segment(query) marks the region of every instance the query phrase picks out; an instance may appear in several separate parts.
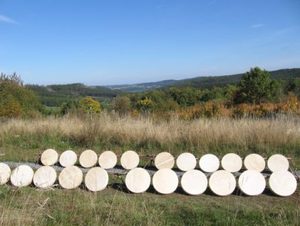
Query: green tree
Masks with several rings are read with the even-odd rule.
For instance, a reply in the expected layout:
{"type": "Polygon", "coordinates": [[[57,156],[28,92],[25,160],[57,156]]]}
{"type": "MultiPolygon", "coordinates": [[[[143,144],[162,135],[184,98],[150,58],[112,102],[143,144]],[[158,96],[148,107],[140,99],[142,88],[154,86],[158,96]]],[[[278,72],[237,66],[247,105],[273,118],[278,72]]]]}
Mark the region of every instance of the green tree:
{"type": "Polygon", "coordinates": [[[33,116],[37,114],[42,108],[41,104],[40,104],[39,100],[33,91],[29,89],[24,86],[20,77],[15,73],[11,75],[1,74],[0,77],[0,117],[6,117],[33,116]]]}
{"type": "Polygon", "coordinates": [[[300,78],[295,78],[295,79],[288,81],[285,87],[285,90],[284,90],[286,94],[293,93],[299,98],[300,96],[300,78]]]}
{"type": "Polygon", "coordinates": [[[100,103],[91,97],[86,97],[82,98],[79,102],[79,106],[82,111],[83,109],[83,112],[91,114],[96,113],[100,113],[101,109],[101,107],[100,103]]]}
{"type": "Polygon", "coordinates": [[[118,96],[114,98],[112,104],[113,110],[114,110],[119,113],[119,114],[123,116],[127,114],[130,110],[131,108],[131,104],[130,99],[126,96],[118,96]]]}
{"type": "Polygon", "coordinates": [[[60,110],[61,114],[65,115],[66,114],[70,113],[74,113],[78,112],[79,107],[80,108],[78,100],[72,100],[70,101],[65,102],[61,105],[60,110]]]}
{"type": "Polygon", "coordinates": [[[175,101],[179,104],[177,105],[183,106],[183,107],[195,105],[200,100],[201,96],[201,91],[197,89],[190,87],[179,88],[175,87],[171,87],[168,92],[169,92],[169,94],[173,99],[175,101]]]}
{"type": "Polygon", "coordinates": [[[275,81],[270,78],[270,74],[266,71],[262,70],[258,67],[255,67],[245,74],[238,85],[238,89],[235,95],[234,100],[235,103],[248,103],[257,104],[261,103],[265,101],[269,101],[274,99],[274,97],[277,97],[279,90],[279,84],[275,81]]]}

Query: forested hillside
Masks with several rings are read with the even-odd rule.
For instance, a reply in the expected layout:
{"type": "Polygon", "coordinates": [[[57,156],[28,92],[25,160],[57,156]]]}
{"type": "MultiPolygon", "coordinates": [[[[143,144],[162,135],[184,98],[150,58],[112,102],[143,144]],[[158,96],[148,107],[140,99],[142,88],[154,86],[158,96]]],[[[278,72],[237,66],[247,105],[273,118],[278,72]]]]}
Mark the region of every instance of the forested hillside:
{"type": "Polygon", "coordinates": [[[75,100],[82,97],[89,96],[93,97],[99,101],[104,101],[110,99],[114,97],[121,92],[117,90],[112,90],[108,88],[99,86],[87,86],[83,84],[79,83],[73,83],[75,84],[57,85],[50,85],[46,86],[34,85],[27,85],[27,87],[36,92],[40,99],[42,103],[47,106],[59,106],[64,103],[70,101],[75,100]]]}
{"type": "MultiPolygon", "coordinates": [[[[237,84],[245,73],[230,75],[212,76],[204,76],[187,79],[179,80],[171,80],[161,81],[149,83],[142,83],[138,84],[124,85],[108,86],[108,88],[117,89],[128,92],[139,92],[156,89],[156,88],[160,88],[173,86],[180,87],[184,87],[188,86],[198,88],[208,88],[224,86],[231,84],[237,84]]],[[[270,71],[271,78],[277,80],[290,80],[296,78],[300,78],[300,68],[296,68],[292,69],[283,69],[274,71],[270,71]]]]}
{"type": "MultiPolygon", "coordinates": [[[[25,116],[34,114],[38,112],[47,115],[63,115],[68,113],[89,112],[93,112],[98,113],[102,110],[117,112],[121,115],[133,114],[133,116],[155,114],[159,117],[168,117],[173,114],[185,119],[192,119],[202,117],[213,117],[217,116],[234,117],[239,117],[247,115],[258,117],[263,117],[273,115],[279,113],[300,113],[300,69],[288,69],[269,72],[257,67],[251,69],[243,74],[226,76],[205,77],[183,80],[170,85],[174,81],[164,81],[165,86],[140,92],[126,92],[99,86],[87,86],[81,83],[77,83],[62,85],[49,85],[45,86],[33,85],[28,85],[24,86],[22,80],[16,74],[10,75],[3,74],[0,80],[1,86],[0,94],[2,98],[1,106],[5,109],[12,109],[8,112],[1,113],[4,116],[25,116]],[[15,90],[21,90],[31,95],[29,99],[36,101],[24,101],[21,99],[27,95],[19,95],[15,90]],[[37,103],[35,107],[26,110],[25,105],[31,106],[30,103],[37,103]],[[17,88],[12,88],[12,84],[17,88]]],[[[148,87],[151,85],[147,83],[148,87]]]]}

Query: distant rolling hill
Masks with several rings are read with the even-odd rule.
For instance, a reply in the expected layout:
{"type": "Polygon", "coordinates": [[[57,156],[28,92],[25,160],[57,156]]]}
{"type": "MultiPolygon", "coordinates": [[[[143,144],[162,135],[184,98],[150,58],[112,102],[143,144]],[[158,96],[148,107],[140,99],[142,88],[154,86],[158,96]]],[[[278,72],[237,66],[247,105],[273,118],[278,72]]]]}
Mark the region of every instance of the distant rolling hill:
{"type": "Polygon", "coordinates": [[[40,99],[43,104],[47,106],[59,106],[63,103],[67,101],[74,100],[86,96],[90,96],[100,101],[104,101],[112,98],[118,95],[121,91],[117,90],[113,90],[109,88],[100,86],[87,86],[83,84],[79,83],[73,83],[75,84],[55,85],[49,85],[45,86],[35,85],[28,85],[26,86],[36,92],[40,99]]]}
{"type": "Polygon", "coordinates": [[[179,81],[177,80],[164,80],[162,81],[145,83],[133,84],[116,85],[106,86],[106,87],[111,89],[114,90],[121,90],[125,92],[143,92],[143,91],[155,89],[164,87],[171,86],[179,81]]]}
{"type": "MultiPolygon", "coordinates": [[[[220,86],[224,86],[230,84],[235,84],[239,82],[244,73],[239,74],[230,75],[214,76],[204,76],[186,79],[180,80],[167,80],[155,82],[147,83],[132,84],[128,85],[123,85],[105,86],[108,88],[115,90],[119,90],[127,92],[141,92],[154,89],[167,87],[172,86],[182,87],[186,86],[190,86],[198,88],[210,88],[220,86]]],[[[270,73],[273,79],[280,80],[287,80],[295,78],[300,78],[300,68],[295,68],[291,69],[283,69],[272,71],[270,73]]]]}
{"type": "MultiPolygon", "coordinates": [[[[37,93],[44,105],[51,106],[59,106],[64,102],[86,96],[91,96],[103,102],[116,96],[121,93],[132,92],[142,92],[154,89],[172,87],[170,86],[182,87],[189,86],[199,88],[209,88],[231,84],[235,84],[239,82],[241,78],[244,74],[237,74],[233,75],[211,76],[198,77],[180,80],[167,80],[155,82],[123,85],[101,86],[89,86],[79,83],[60,85],[49,85],[45,86],[35,85],[26,85],[31,89],[37,93]]],[[[270,72],[273,79],[282,80],[288,80],[296,78],[300,78],[300,68],[295,68],[293,69],[283,69],[270,72]]]]}

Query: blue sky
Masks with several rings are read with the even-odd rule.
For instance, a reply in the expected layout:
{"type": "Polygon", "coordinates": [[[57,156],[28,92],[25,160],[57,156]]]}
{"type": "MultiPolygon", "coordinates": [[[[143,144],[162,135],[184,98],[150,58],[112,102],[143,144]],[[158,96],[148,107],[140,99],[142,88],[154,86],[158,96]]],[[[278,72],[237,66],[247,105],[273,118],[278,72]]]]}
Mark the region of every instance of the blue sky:
{"type": "Polygon", "coordinates": [[[0,72],[9,73],[18,72],[26,83],[44,84],[80,82],[90,85],[100,85],[133,83],[153,81],[168,79],[178,79],[206,75],[219,75],[243,72],[247,71],[250,67],[259,66],[268,70],[283,68],[300,67],[300,0],[149,0],[109,0],[105,1],[53,0],[0,0],[0,72]]]}

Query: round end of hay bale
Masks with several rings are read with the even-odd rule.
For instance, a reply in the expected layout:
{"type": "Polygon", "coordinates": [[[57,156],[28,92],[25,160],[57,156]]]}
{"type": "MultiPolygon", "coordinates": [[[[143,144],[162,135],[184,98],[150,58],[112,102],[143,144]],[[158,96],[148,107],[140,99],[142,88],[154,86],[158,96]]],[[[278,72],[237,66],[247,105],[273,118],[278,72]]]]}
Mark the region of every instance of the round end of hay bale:
{"type": "Polygon", "coordinates": [[[208,184],[208,181],[206,175],[202,172],[198,170],[192,170],[185,172],[181,178],[181,186],[184,191],[188,194],[193,195],[199,195],[203,193],[204,193],[207,188],[208,184]]]}
{"type": "Polygon", "coordinates": [[[191,153],[186,152],[179,155],[176,160],[176,164],[178,168],[182,171],[188,171],[194,169],[196,167],[197,163],[195,156],[191,153]]]}
{"type": "Polygon", "coordinates": [[[229,153],[222,157],[221,164],[223,169],[229,172],[237,172],[241,169],[243,164],[242,160],[240,156],[234,153],[229,153]]]}
{"type": "Polygon", "coordinates": [[[98,164],[99,162],[100,167],[102,167],[104,169],[110,169],[115,167],[117,163],[117,158],[116,154],[112,151],[107,150],[109,151],[104,151],[99,157],[98,164]]]}
{"type": "Polygon", "coordinates": [[[57,152],[53,149],[48,149],[44,151],[41,156],[40,160],[43,165],[46,166],[55,165],[53,164],[57,163],[59,156],[57,152]]]}
{"type": "Polygon", "coordinates": [[[247,170],[255,170],[259,172],[262,172],[265,168],[265,166],[266,164],[264,159],[261,155],[253,153],[253,154],[248,154],[244,160],[244,165],[247,170]]]}
{"type": "Polygon", "coordinates": [[[220,161],[218,157],[216,155],[212,154],[206,154],[202,156],[199,161],[199,165],[200,169],[204,171],[205,172],[214,172],[218,170],[220,166],[220,161]]]}
{"type": "Polygon", "coordinates": [[[86,150],[82,152],[79,158],[79,162],[82,167],[86,168],[90,168],[96,165],[97,163],[98,157],[95,151],[91,150],[86,150]]]}
{"type": "Polygon", "coordinates": [[[236,180],[232,173],[229,172],[225,170],[218,170],[211,175],[209,179],[209,187],[213,193],[219,196],[227,196],[231,194],[235,190],[236,186],[236,180]]]}
{"type": "Polygon", "coordinates": [[[100,167],[93,167],[95,168],[91,168],[87,173],[84,180],[86,188],[91,191],[95,192],[103,190],[107,187],[109,181],[109,177],[107,171],[104,169],[100,167]]]}
{"type": "Polygon", "coordinates": [[[130,150],[125,152],[124,152],[121,157],[121,159],[120,161],[123,168],[129,170],[137,167],[139,163],[139,155],[134,151],[130,150]]]}
{"type": "Polygon", "coordinates": [[[133,168],[135,169],[131,169],[127,174],[125,180],[126,188],[127,186],[128,190],[134,193],[141,193],[146,191],[149,187],[151,183],[151,178],[149,174],[146,169],[140,168],[133,168]]]}
{"type": "Polygon", "coordinates": [[[67,150],[65,151],[60,155],[59,160],[60,165],[64,167],[73,166],[77,161],[77,155],[74,151],[70,150],[67,150]]]}
{"type": "Polygon", "coordinates": [[[154,162],[155,166],[157,169],[170,168],[170,169],[173,168],[174,164],[175,164],[175,160],[173,155],[168,152],[162,152],[157,155],[156,156],[154,162]]]}
{"type": "Polygon", "coordinates": [[[280,154],[275,154],[271,156],[270,156],[267,162],[267,166],[269,170],[273,172],[280,171],[287,171],[289,168],[289,163],[288,159],[284,156],[280,154]]]}
{"type": "Polygon", "coordinates": [[[156,191],[161,194],[170,194],[174,192],[177,189],[179,181],[177,176],[175,172],[173,170],[169,169],[161,169],[154,173],[152,180],[153,186],[156,191]]]}
{"type": "Polygon", "coordinates": [[[11,171],[10,167],[6,164],[4,163],[0,163],[0,185],[6,184],[8,182],[11,175],[11,171]]]}
{"type": "Polygon", "coordinates": [[[10,180],[12,184],[13,185],[17,187],[22,187],[27,186],[31,184],[33,179],[34,173],[33,169],[30,166],[26,165],[20,165],[12,171],[11,175],[10,180]]]}
{"type": "Polygon", "coordinates": [[[60,184],[62,188],[69,189],[73,189],[79,187],[83,180],[83,174],[81,170],[76,166],[69,166],[65,168],[64,168],[59,175],[59,184],[60,184]]]}
{"type": "Polygon", "coordinates": [[[55,182],[57,178],[57,174],[54,168],[50,166],[42,166],[36,171],[33,178],[33,182],[36,187],[41,188],[48,188],[52,186],[55,182]]]}
{"type": "Polygon", "coordinates": [[[272,173],[269,179],[269,186],[272,192],[279,196],[283,196],[284,197],[292,195],[296,190],[297,188],[297,181],[293,174],[292,173],[288,171],[283,170],[281,171],[277,171],[272,173]]]}
{"type": "Polygon", "coordinates": [[[246,170],[240,175],[238,181],[238,185],[241,191],[245,194],[251,196],[256,196],[262,194],[265,189],[266,185],[266,181],[263,175],[259,172],[255,170],[246,170]]]}

